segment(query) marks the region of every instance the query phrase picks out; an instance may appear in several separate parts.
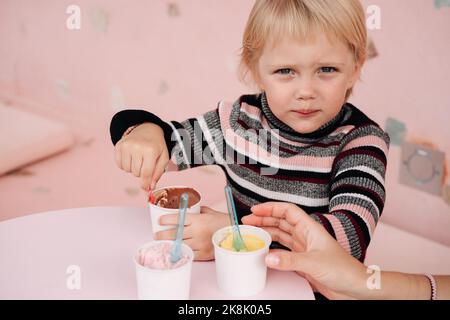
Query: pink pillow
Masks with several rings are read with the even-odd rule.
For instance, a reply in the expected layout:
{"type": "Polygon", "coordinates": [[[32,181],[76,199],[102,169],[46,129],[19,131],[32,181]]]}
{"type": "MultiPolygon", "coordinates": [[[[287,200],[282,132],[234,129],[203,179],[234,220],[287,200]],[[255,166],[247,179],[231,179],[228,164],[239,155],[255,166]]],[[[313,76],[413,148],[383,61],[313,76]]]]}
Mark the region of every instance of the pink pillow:
{"type": "Polygon", "coordinates": [[[69,148],[74,144],[74,137],[64,124],[51,120],[26,112],[17,109],[13,107],[8,107],[0,103],[0,175],[1,175],[29,163],[43,158],[69,148]]]}

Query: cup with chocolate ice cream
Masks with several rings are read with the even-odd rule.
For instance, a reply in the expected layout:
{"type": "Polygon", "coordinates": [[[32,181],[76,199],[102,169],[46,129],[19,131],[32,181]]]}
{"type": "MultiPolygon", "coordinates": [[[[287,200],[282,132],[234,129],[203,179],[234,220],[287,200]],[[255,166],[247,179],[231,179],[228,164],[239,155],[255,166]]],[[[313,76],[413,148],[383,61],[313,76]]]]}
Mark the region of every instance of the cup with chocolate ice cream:
{"type": "Polygon", "coordinates": [[[153,234],[160,231],[177,227],[175,226],[163,226],[159,224],[159,220],[162,215],[171,214],[177,214],[179,210],[179,202],[181,194],[188,193],[189,197],[188,207],[186,213],[200,213],[201,197],[200,193],[196,190],[192,188],[184,186],[168,186],[153,191],[154,203],[149,203],[149,207],[151,218],[153,234]]]}

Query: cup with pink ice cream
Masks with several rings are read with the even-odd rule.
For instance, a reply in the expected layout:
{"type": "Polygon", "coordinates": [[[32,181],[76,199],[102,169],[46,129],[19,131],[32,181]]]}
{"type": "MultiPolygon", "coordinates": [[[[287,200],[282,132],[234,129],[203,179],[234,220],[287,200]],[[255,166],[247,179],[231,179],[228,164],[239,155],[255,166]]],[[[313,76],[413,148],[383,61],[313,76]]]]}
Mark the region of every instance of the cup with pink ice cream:
{"type": "Polygon", "coordinates": [[[189,199],[188,207],[186,213],[200,213],[201,200],[201,196],[199,192],[192,188],[184,186],[168,186],[153,191],[154,203],[148,202],[151,219],[152,231],[154,235],[157,232],[174,228],[174,226],[166,226],[160,225],[159,220],[161,216],[169,214],[177,214],[179,210],[179,201],[181,194],[188,193],[189,199]]]}
{"type": "Polygon", "coordinates": [[[191,273],[194,254],[191,248],[185,244],[182,244],[181,251],[181,258],[175,263],[170,262],[170,255],[174,242],[171,240],[159,240],[147,243],[139,248],[133,258],[136,272],[138,299],[143,300],[182,300],[189,299],[191,279],[191,273]]]}

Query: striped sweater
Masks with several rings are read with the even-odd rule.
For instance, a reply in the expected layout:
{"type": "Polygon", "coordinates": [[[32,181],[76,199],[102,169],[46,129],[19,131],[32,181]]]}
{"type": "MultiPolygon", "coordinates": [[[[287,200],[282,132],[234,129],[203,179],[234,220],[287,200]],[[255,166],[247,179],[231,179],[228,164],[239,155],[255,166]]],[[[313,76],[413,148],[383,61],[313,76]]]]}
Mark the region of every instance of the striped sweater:
{"type": "Polygon", "coordinates": [[[114,115],[110,129],[113,145],[118,142],[128,127],[145,122],[157,123],[163,129],[173,168],[182,170],[202,165],[219,165],[226,175],[227,183],[232,189],[239,219],[250,212],[250,207],[256,204],[269,201],[281,201],[295,203],[318,222],[354,257],[363,262],[370,239],[383,210],[385,199],[385,176],[389,143],[389,137],[378,125],[350,103],[345,103],[337,116],[328,123],[312,133],[300,134],[279,120],[271,111],[264,94],[242,96],[235,103],[220,102],[217,108],[198,117],[181,122],[165,122],[153,114],[143,110],[123,110],[114,115]]]}

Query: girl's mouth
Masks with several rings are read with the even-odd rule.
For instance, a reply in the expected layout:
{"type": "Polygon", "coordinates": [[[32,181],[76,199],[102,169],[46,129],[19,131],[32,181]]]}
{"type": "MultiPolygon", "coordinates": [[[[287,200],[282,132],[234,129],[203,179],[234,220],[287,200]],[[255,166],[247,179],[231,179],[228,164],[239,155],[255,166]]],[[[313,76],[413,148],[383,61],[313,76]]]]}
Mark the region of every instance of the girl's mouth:
{"type": "Polygon", "coordinates": [[[318,110],[308,110],[304,109],[302,110],[295,110],[294,112],[298,115],[302,117],[310,117],[314,115],[318,112],[320,111],[318,110]]]}

